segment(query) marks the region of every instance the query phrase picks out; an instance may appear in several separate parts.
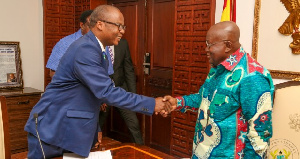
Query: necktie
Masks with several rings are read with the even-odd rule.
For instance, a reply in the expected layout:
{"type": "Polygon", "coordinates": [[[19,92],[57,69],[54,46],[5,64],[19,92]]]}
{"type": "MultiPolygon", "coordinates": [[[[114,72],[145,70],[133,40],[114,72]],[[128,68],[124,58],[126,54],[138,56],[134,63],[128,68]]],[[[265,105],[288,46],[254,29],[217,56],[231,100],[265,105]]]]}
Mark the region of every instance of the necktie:
{"type": "Polygon", "coordinates": [[[109,53],[109,49],[107,45],[105,48],[106,59],[107,58],[109,66],[108,67],[108,74],[110,75],[114,73],[112,61],[114,59],[111,58],[111,54],[109,53]]]}
{"type": "Polygon", "coordinates": [[[113,65],[114,63],[114,57],[111,46],[108,46],[108,50],[111,57],[111,61],[113,65]]]}

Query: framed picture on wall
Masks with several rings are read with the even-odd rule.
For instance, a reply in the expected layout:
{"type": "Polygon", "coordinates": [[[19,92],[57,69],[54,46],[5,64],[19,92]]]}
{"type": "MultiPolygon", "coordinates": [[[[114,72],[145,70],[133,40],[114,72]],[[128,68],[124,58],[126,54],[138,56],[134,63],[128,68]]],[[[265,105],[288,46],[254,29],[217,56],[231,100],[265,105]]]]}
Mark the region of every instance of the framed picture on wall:
{"type": "MultiPolygon", "coordinates": [[[[293,51],[290,47],[293,40],[292,36],[295,32],[295,30],[293,34],[283,34],[279,31],[282,27],[286,20],[291,14],[288,8],[293,6],[289,6],[288,2],[283,3],[279,0],[255,0],[255,8],[254,21],[252,51],[252,56],[260,63],[264,66],[270,71],[273,78],[286,79],[296,79],[300,78],[300,54],[293,53],[293,51]]],[[[300,45],[297,46],[300,48],[300,45]]]]}
{"type": "Polygon", "coordinates": [[[19,42],[0,41],[0,89],[10,89],[23,88],[22,70],[21,63],[20,53],[19,42]]]}

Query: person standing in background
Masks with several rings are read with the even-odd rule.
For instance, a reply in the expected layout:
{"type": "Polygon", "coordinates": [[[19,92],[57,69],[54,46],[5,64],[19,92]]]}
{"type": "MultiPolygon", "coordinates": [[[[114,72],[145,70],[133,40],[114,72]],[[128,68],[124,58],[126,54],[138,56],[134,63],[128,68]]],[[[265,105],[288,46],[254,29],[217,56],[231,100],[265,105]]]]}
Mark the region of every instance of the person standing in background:
{"type": "MultiPolygon", "coordinates": [[[[133,65],[129,49],[128,43],[125,39],[121,39],[118,45],[112,46],[108,46],[107,50],[112,58],[114,72],[115,73],[110,76],[114,82],[116,87],[120,87],[129,92],[137,93],[136,92],[136,79],[133,65]]],[[[140,144],[144,144],[141,131],[140,128],[138,119],[135,112],[125,109],[115,107],[119,112],[121,116],[125,122],[130,132],[131,136],[131,140],[135,143],[140,144]]],[[[100,111],[99,120],[100,125],[101,129],[102,129],[105,122],[110,111],[110,106],[106,106],[106,104],[105,103],[102,107],[103,111],[100,111]]]]}
{"type": "Polygon", "coordinates": [[[52,50],[52,52],[47,62],[46,67],[50,69],[50,77],[52,78],[57,68],[61,58],[65,53],[66,51],[73,42],[84,35],[90,30],[89,27],[89,22],[90,16],[93,11],[94,10],[87,10],[83,12],[82,13],[79,19],[80,23],[80,29],[76,32],[63,38],[58,42],[56,44],[52,50]]]}

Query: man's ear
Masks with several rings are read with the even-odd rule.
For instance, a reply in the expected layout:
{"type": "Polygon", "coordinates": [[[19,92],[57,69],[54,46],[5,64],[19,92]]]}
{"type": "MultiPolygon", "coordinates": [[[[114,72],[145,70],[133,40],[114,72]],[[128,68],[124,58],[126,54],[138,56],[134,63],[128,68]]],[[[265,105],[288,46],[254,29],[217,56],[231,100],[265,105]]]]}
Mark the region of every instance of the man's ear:
{"type": "Polygon", "coordinates": [[[83,24],[84,26],[83,22],[80,22],[80,28],[83,28],[83,24]]]}
{"type": "Polygon", "coordinates": [[[227,53],[231,51],[232,47],[232,42],[230,41],[225,41],[225,45],[226,47],[225,52],[227,53]]]}
{"type": "Polygon", "coordinates": [[[102,21],[98,21],[96,24],[96,26],[99,30],[103,30],[104,26],[104,23],[102,21]]]}

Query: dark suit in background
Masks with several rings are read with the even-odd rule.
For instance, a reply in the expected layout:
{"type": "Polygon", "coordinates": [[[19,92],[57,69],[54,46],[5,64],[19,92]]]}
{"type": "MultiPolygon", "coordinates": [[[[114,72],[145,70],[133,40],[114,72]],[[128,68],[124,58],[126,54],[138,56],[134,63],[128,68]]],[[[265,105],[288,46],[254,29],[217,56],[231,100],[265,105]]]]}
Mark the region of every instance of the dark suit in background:
{"type": "MultiPolygon", "coordinates": [[[[114,65],[113,63],[114,74],[110,76],[113,80],[115,84],[116,87],[120,87],[126,90],[126,91],[136,93],[136,80],[134,70],[128,44],[126,40],[122,38],[118,45],[114,46],[114,65]]],[[[117,108],[121,116],[122,117],[131,133],[132,141],[139,144],[144,144],[138,120],[135,112],[128,110],[120,108],[117,108]]],[[[102,110],[100,113],[99,119],[100,127],[102,128],[109,113],[110,107],[109,105],[104,113],[102,110]]]]}

